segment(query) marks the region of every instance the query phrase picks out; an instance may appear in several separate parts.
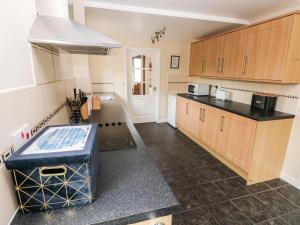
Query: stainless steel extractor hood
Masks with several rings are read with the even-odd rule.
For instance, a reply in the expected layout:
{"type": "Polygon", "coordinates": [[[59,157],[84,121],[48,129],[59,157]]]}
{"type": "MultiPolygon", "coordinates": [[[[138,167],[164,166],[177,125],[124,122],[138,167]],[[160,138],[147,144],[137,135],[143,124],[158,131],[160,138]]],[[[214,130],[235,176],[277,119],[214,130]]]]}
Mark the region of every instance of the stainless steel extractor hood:
{"type": "Polygon", "coordinates": [[[108,55],[115,53],[121,46],[120,44],[102,34],[95,31],[85,26],[66,18],[38,15],[34,24],[28,41],[32,44],[49,49],[60,49],[64,50],[69,53],[76,54],[108,55]]]}

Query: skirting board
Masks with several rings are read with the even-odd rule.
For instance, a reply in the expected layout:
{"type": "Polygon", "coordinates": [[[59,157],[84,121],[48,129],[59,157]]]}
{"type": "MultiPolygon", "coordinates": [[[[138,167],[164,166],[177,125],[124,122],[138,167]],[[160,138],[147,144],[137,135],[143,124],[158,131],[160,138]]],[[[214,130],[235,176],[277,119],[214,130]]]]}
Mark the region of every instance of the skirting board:
{"type": "Polygon", "coordinates": [[[157,123],[167,123],[169,121],[166,119],[161,119],[157,120],[157,123]]]}
{"type": "Polygon", "coordinates": [[[290,176],[283,172],[280,174],[280,178],[293,186],[298,189],[300,189],[300,181],[299,179],[295,179],[295,178],[290,176]]]}

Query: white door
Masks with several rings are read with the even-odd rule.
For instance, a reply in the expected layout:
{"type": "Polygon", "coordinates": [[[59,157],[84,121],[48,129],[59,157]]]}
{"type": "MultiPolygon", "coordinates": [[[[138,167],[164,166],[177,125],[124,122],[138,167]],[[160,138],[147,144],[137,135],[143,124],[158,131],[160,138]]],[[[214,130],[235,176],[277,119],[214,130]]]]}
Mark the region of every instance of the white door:
{"type": "Polygon", "coordinates": [[[159,79],[160,63],[160,53],[159,49],[127,49],[127,104],[129,111],[130,116],[134,123],[154,122],[158,120],[159,96],[159,79]]]}

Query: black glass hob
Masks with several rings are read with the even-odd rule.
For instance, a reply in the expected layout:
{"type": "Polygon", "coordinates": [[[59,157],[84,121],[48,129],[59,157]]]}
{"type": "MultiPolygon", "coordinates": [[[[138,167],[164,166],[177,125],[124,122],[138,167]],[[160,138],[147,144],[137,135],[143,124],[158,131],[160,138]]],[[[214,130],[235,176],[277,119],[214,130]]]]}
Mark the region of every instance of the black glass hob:
{"type": "Polygon", "coordinates": [[[110,123],[99,123],[99,151],[119,150],[126,149],[136,148],[136,144],[126,123],[127,122],[112,122],[110,123]]]}

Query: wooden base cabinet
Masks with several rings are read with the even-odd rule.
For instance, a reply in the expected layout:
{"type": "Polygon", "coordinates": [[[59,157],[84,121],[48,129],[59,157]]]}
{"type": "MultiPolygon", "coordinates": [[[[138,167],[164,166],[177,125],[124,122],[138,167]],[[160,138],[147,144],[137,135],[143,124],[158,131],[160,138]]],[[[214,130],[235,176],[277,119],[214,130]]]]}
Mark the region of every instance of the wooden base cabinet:
{"type": "Polygon", "coordinates": [[[269,121],[258,121],[254,120],[200,103],[177,96],[177,112],[182,105],[193,105],[188,112],[189,119],[181,119],[182,115],[178,113],[176,118],[178,127],[180,130],[237,173],[245,179],[246,179],[248,184],[256,183],[277,178],[279,177],[282,167],[292,125],[293,119],[288,119],[269,121]]]}
{"type": "Polygon", "coordinates": [[[168,216],[161,217],[145,221],[133,224],[130,225],[172,225],[172,215],[168,215],[168,216]]]}

